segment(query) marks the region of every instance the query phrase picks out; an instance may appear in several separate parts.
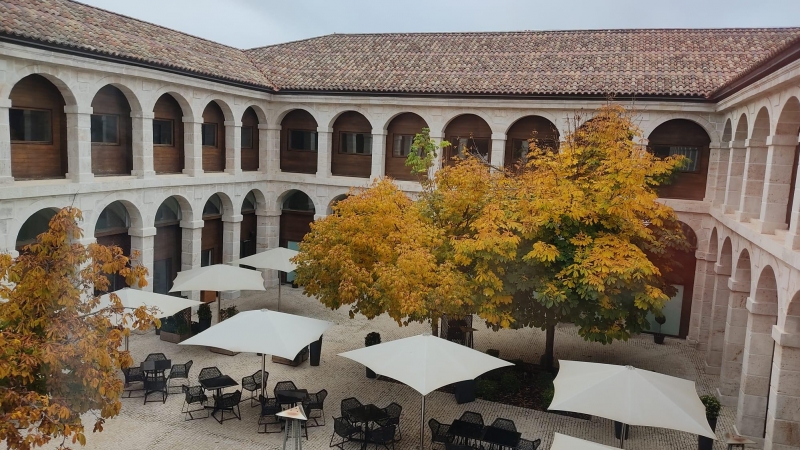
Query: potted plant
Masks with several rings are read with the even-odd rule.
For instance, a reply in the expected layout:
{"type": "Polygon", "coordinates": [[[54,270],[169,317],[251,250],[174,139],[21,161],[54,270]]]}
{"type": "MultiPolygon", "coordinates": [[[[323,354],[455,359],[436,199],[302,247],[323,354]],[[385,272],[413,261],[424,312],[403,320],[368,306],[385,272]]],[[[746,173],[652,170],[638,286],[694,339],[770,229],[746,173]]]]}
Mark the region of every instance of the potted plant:
{"type": "Polygon", "coordinates": [[[198,315],[199,331],[201,332],[207,329],[211,326],[212,314],[211,309],[209,305],[202,302],[198,308],[197,317],[198,315]]]}
{"type": "Polygon", "coordinates": [[[221,320],[224,320],[230,318],[234,316],[239,312],[236,306],[234,305],[226,308],[222,308],[220,312],[221,318],[221,320]]]}
{"type": "MultiPolygon", "coordinates": [[[[379,344],[381,343],[381,337],[379,333],[375,332],[371,332],[366,335],[365,340],[365,346],[367,347],[379,344]]],[[[367,367],[366,370],[366,376],[369,378],[376,378],[376,373],[367,367]]]]}
{"type": "Polygon", "coordinates": [[[654,332],[654,342],[657,344],[663,345],[665,336],[662,332],[661,334],[661,329],[662,325],[666,322],[666,317],[662,314],[658,314],[660,315],[655,316],[655,320],[659,325],[658,332],[654,332]]]}
{"type": "Polygon", "coordinates": [[[160,337],[161,340],[173,343],[178,343],[190,337],[191,333],[190,325],[186,321],[182,312],[172,316],[165,318],[162,322],[160,337]]]}
{"type": "MultiPolygon", "coordinates": [[[[706,417],[712,430],[715,430],[719,413],[720,415],[721,404],[715,396],[711,395],[704,395],[699,398],[705,407],[706,411],[706,417]]],[[[712,439],[704,436],[698,436],[698,450],[712,450],[714,442],[712,439]]]]}

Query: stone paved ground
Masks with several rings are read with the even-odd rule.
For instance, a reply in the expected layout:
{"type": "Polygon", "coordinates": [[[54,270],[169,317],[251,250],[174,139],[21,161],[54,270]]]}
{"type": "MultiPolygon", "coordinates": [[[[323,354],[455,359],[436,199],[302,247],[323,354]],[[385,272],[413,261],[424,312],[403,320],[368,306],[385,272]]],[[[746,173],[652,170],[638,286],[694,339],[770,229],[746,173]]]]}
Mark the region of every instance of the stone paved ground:
{"type": "MultiPolygon", "coordinates": [[[[335,311],[327,310],[315,300],[303,296],[299,290],[283,289],[283,311],[329,320],[336,324],[324,336],[322,359],[320,367],[310,367],[307,362],[296,368],[267,362],[268,380],[267,388],[270,394],[277,381],[290,380],[312,392],[325,388],[329,393],[326,403],[327,426],[310,429],[306,449],[327,449],[332,431],[332,416],[339,416],[339,404],[342,398],[354,396],[365,402],[383,406],[395,400],[403,406],[401,421],[402,440],[396,445],[399,450],[417,448],[420,428],[420,395],[404,385],[367,379],[363,366],[336,354],[363,346],[364,335],[371,331],[379,331],[385,341],[422,333],[428,328],[419,324],[401,328],[385,316],[371,321],[361,317],[349,319],[346,309],[335,311]]],[[[180,411],[183,400],[182,395],[171,395],[166,402],[143,405],[141,399],[124,399],[121,416],[107,422],[104,433],[88,435],[87,449],[115,450],[170,449],[272,449],[282,447],[282,434],[257,434],[258,409],[242,403],[242,420],[227,421],[221,425],[212,419],[184,421],[180,411]]],[[[556,358],[630,365],[696,381],[700,394],[713,393],[719,377],[703,374],[701,354],[681,341],[668,339],[665,345],[655,345],[647,334],[627,341],[606,345],[584,342],[570,325],[557,329],[556,358]]],[[[615,445],[612,422],[598,418],[583,420],[480,400],[459,406],[452,395],[434,391],[426,399],[426,419],[432,417],[448,423],[467,410],[479,411],[489,423],[499,416],[512,419],[525,438],[543,440],[542,450],[548,449],[555,431],[609,445],[615,445]]],[[[215,366],[238,381],[260,368],[260,358],[252,354],[226,356],[212,353],[203,348],[175,345],[161,341],[153,332],[131,337],[130,346],[135,361],[140,361],[150,352],[163,352],[176,363],[194,360],[190,378],[196,385],[196,377],[202,367],[215,366]]],[[[498,348],[503,357],[536,361],[544,348],[544,333],[538,330],[508,330],[493,332],[479,326],[475,336],[475,349],[498,348]]],[[[671,430],[635,427],[625,448],[636,450],[697,449],[696,436],[671,430]]],[[[276,306],[277,289],[248,296],[225,303],[235,302],[243,310],[276,306]]],[[[732,408],[723,408],[717,435],[732,430],[735,412],[732,408]]],[[[718,442],[714,449],[723,449],[718,442]]]]}

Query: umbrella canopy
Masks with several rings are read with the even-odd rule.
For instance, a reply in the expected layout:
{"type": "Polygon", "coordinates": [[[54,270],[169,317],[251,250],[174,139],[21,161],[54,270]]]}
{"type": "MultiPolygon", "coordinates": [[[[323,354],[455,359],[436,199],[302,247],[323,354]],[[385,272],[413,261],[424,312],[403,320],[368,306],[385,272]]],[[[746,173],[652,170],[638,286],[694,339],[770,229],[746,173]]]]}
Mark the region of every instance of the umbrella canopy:
{"type": "Polygon", "coordinates": [[[286,248],[278,247],[240,259],[232,261],[230,264],[245,265],[260,269],[270,269],[285,272],[291,272],[296,269],[296,265],[289,260],[297,255],[297,251],[286,248]]]}
{"type": "MultiPolygon", "coordinates": [[[[149,308],[157,308],[156,317],[164,317],[173,315],[187,308],[199,305],[202,302],[130,288],[124,288],[114,292],[119,298],[123,308],[128,309],[137,309],[143,306],[149,308]]],[[[110,292],[101,296],[99,303],[93,310],[93,312],[108,308],[112,306],[110,292]]]]}
{"type": "Polygon", "coordinates": [[[588,441],[565,435],[559,433],[555,433],[553,442],[550,448],[552,450],[605,450],[612,449],[616,450],[616,448],[588,441]]]}
{"type": "Polygon", "coordinates": [[[322,334],[333,324],[331,322],[268,310],[254,310],[239,313],[180,343],[180,345],[196,345],[217,347],[234,352],[245,352],[269,354],[293,360],[299,352],[310,343],[319,339],[322,334]]]}
{"type": "Polygon", "coordinates": [[[548,409],[583,413],[606,418],[630,425],[659,427],[683,431],[715,439],[715,434],[706,420],[705,409],[698,396],[694,382],[632,367],[571,361],[560,361],[560,370],[554,382],[555,392],[553,400],[548,409]]]}
{"type": "Polygon", "coordinates": [[[265,290],[262,274],[259,272],[223,264],[217,264],[183,271],[178,273],[170,292],[187,291],[222,291],[245,290],[265,290]]]}

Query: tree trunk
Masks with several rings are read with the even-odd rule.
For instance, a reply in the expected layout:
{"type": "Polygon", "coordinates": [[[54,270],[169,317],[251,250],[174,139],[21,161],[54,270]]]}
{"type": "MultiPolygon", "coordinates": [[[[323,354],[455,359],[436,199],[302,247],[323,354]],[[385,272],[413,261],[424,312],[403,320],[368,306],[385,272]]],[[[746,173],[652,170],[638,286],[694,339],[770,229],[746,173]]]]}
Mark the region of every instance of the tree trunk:
{"type": "Polygon", "coordinates": [[[551,325],[546,328],[546,343],[545,352],[542,358],[541,363],[545,370],[549,372],[553,372],[554,366],[554,347],[555,329],[555,325],[551,325]]]}
{"type": "Polygon", "coordinates": [[[439,335],[438,330],[439,317],[432,317],[431,320],[431,335],[433,336],[437,336],[439,335]]]}

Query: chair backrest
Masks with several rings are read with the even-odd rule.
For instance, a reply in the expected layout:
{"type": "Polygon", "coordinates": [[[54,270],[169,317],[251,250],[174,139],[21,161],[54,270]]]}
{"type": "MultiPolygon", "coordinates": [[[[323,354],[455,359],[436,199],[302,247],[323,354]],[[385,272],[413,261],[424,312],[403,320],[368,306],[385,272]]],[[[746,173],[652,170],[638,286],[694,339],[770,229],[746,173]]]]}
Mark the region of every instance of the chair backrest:
{"type": "Polygon", "coordinates": [[[167,359],[166,355],[163,353],[151,353],[146,357],[145,361],[162,361],[167,359]]]}
{"type": "Polygon", "coordinates": [[[348,411],[358,407],[363,406],[361,402],[357,398],[352,397],[341,400],[341,412],[344,417],[348,411]]]}
{"type": "Polygon", "coordinates": [[[184,364],[184,369],[187,376],[188,377],[189,372],[193,364],[193,360],[189,360],[188,362],[184,364]]]}
{"type": "Polygon", "coordinates": [[[541,439],[537,439],[532,442],[532,448],[533,450],[537,450],[540,447],[541,443],[541,439]]]}
{"type": "Polygon", "coordinates": [[[497,428],[509,431],[517,432],[516,427],[513,421],[509,420],[510,419],[497,418],[492,424],[491,426],[497,428]]]}
{"type": "Polygon", "coordinates": [[[518,443],[514,450],[536,450],[541,443],[541,439],[537,439],[536,441],[532,441],[522,438],[521,438],[518,443]]]}
{"type": "Polygon", "coordinates": [[[275,384],[274,393],[277,398],[277,392],[282,391],[293,390],[297,390],[297,388],[295,384],[291,381],[281,381],[275,384]]]}
{"type": "MultiPolygon", "coordinates": [[[[252,374],[253,379],[259,386],[260,387],[262,383],[262,377],[264,373],[261,369],[252,374]]],[[[268,372],[267,375],[268,377],[268,372]]]]}
{"type": "Polygon", "coordinates": [[[439,434],[440,426],[441,428],[441,423],[436,420],[437,419],[431,418],[428,423],[432,436],[435,436],[439,434]]]}
{"type": "Polygon", "coordinates": [[[328,394],[326,390],[323,389],[317,393],[309,394],[306,402],[304,402],[304,406],[308,408],[319,409],[323,409],[324,401],[328,394]]]}
{"type": "Polygon", "coordinates": [[[328,395],[328,394],[327,390],[323,389],[321,390],[315,394],[316,398],[316,403],[320,404],[321,406],[328,395]]]}
{"type": "Polygon", "coordinates": [[[218,377],[222,376],[222,372],[216,367],[208,367],[201,369],[201,370],[198,376],[198,380],[204,380],[218,377]]]}
{"type": "Polygon", "coordinates": [[[343,417],[334,418],[334,432],[339,436],[343,438],[347,438],[351,435],[354,430],[353,426],[352,426],[348,420],[343,417]]]}
{"type": "Polygon", "coordinates": [[[386,413],[390,418],[395,419],[400,417],[402,410],[402,406],[395,402],[393,402],[384,408],[383,408],[386,413]]]}
{"type": "Polygon", "coordinates": [[[369,432],[370,441],[380,444],[386,443],[394,441],[395,436],[396,432],[396,426],[392,424],[386,425],[370,431],[369,432]]]}
{"type": "Polygon", "coordinates": [[[484,421],[482,415],[479,413],[468,411],[462,414],[459,420],[470,423],[483,425],[484,421]]]}
{"type": "Polygon", "coordinates": [[[184,394],[185,394],[185,398],[187,403],[192,403],[199,400],[199,398],[204,394],[204,389],[200,386],[192,386],[182,385],[181,387],[184,394]]]}

